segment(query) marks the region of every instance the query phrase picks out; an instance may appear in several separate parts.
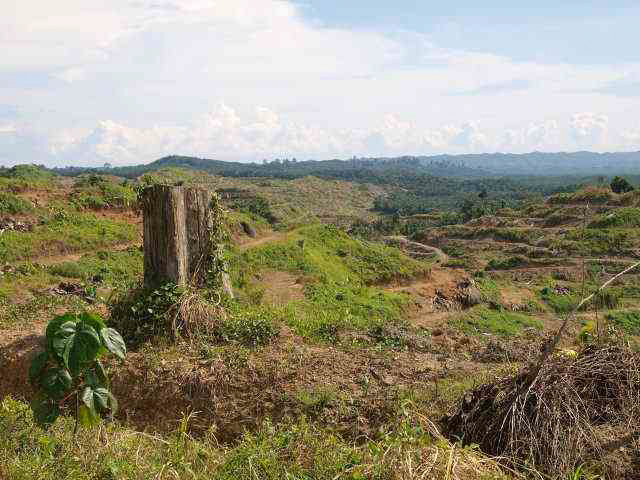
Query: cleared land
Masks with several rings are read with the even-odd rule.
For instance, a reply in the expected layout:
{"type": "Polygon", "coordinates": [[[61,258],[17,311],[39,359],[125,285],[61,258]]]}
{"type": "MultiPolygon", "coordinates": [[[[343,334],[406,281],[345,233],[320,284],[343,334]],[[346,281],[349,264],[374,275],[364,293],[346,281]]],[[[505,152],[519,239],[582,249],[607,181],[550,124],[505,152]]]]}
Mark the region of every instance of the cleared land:
{"type": "MultiPolygon", "coordinates": [[[[385,188],[309,178],[295,180],[199,178],[220,191],[230,212],[229,268],[237,299],[222,303],[224,313],[210,320],[205,331],[186,332],[175,340],[164,329],[168,310],[183,294],[173,287],[154,296],[138,288],[142,274],[141,219],[134,213],[135,183],[118,178],[94,177],[67,180],[34,170],[0,181],[4,201],[0,203],[5,229],[0,236],[0,458],[0,479],[195,478],[495,479],[538,478],[532,469],[520,468],[442,435],[442,422],[471,388],[512,373],[538,354],[545,334],[553,332],[578,300],[636,259],[640,246],[640,196],[591,188],[542,200],[456,225],[434,226],[431,218],[400,218],[396,231],[362,236],[347,232],[350,223],[376,221],[372,202],[385,188]],[[34,394],[27,380],[29,360],[39,346],[47,322],[57,313],[86,310],[99,312],[123,333],[130,350],[126,360],[108,364],[113,390],[122,405],[116,418],[95,430],[82,430],[73,442],[73,420],[68,415],[46,432],[34,426],[27,403],[34,394]]],[[[634,346],[640,333],[640,276],[629,275],[620,280],[592,307],[580,313],[561,339],[560,349],[577,349],[599,337],[615,335],[634,346]]],[[[618,478],[638,478],[632,441],[606,459],[584,459],[583,471],[607,475],[604,463],[615,465],[618,478]]],[[[143,180],[192,182],[202,175],[171,169],[143,180]]]]}

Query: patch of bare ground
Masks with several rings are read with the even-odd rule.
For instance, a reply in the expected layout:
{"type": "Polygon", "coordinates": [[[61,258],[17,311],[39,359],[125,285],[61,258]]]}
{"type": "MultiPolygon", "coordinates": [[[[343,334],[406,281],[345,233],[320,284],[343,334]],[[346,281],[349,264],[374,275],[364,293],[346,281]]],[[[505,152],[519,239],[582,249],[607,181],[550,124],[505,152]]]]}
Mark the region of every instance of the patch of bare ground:
{"type": "Polygon", "coordinates": [[[45,322],[37,322],[20,329],[0,330],[0,399],[10,394],[20,398],[30,398],[33,392],[28,380],[28,371],[31,358],[41,347],[43,340],[43,333],[46,326],[45,322]]]}
{"type": "Polygon", "coordinates": [[[287,234],[279,232],[273,232],[267,235],[258,238],[244,237],[238,241],[242,242],[238,244],[239,251],[245,251],[249,249],[257,247],[264,244],[272,242],[276,242],[285,238],[287,234]]]}
{"type": "Polygon", "coordinates": [[[304,297],[304,284],[302,278],[287,272],[275,271],[268,271],[259,274],[259,279],[258,286],[264,288],[264,294],[262,300],[268,304],[277,305],[284,305],[290,302],[303,299],[304,297]]]}
{"type": "Polygon", "coordinates": [[[466,375],[483,367],[463,358],[442,358],[433,353],[379,351],[363,349],[347,351],[329,346],[307,345],[290,333],[285,333],[276,341],[244,359],[236,357],[237,351],[229,347],[206,361],[191,357],[184,351],[159,357],[151,353],[132,353],[123,366],[115,368],[112,377],[113,390],[123,405],[121,416],[139,428],[163,431],[173,429],[182,412],[189,410],[199,412],[193,427],[195,431],[213,428],[219,441],[235,440],[245,429],[254,430],[268,417],[275,422],[304,415],[326,425],[351,438],[363,440],[375,436],[379,428],[394,421],[400,400],[407,391],[421,391],[434,396],[434,382],[451,375],[466,375]]]}

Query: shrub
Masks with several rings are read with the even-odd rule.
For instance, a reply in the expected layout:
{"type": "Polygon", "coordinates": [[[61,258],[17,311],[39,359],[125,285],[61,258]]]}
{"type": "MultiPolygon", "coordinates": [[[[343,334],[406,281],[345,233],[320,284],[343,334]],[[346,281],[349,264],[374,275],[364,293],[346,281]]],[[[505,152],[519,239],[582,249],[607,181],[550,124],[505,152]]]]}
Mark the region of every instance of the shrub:
{"type": "Polygon", "coordinates": [[[550,306],[555,313],[563,314],[571,312],[579,302],[578,296],[570,292],[564,295],[558,293],[551,287],[544,287],[540,292],[540,296],[543,302],[550,306]]]}
{"type": "Polygon", "coordinates": [[[597,292],[594,297],[592,301],[593,305],[598,309],[613,309],[617,308],[619,304],[622,297],[622,291],[618,289],[614,288],[610,288],[610,289],[597,292]]]}
{"type": "Polygon", "coordinates": [[[528,258],[521,256],[512,256],[505,259],[491,259],[486,267],[486,270],[502,270],[521,267],[528,265],[528,258]]]}
{"type": "Polygon", "coordinates": [[[277,223],[279,221],[272,211],[269,202],[262,197],[256,196],[256,197],[241,199],[235,201],[231,206],[235,209],[256,215],[265,219],[271,224],[277,223]]]}
{"type": "Polygon", "coordinates": [[[111,323],[126,334],[130,344],[134,347],[155,336],[168,337],[175,340],[181,336],[204,341],[236,342],[253,347],[265,344],[278,333],[273,323],[273,317],[268,310],[254,305],[241,305],[231,302],[226,310],[206,297],[209,291],[194,292],[189,288],[168,283],[155,289],[139,288],[131,290],[115,299],[111,306],[111,323]]]}
{"type": "Polygon", "coordinates": [[[90,175],[79,177],[74,186],[74,190],[71,195],[71,202],[81,209],[91,209],[96,210],[108,208],[128,208],[132,206],[136,199],[136,194],[134,188],[127,182],[118,183],[100,175],[90,175]]]}
{"type": "Polygon", "coordinates": [[[634,187],[624,178],[619,176],[615,176],[610,185],[612,191],[617,194],[626,193],[634,190],[634,187]]]}
{"type": "Polygon", "coordinates": [[[29,380],[38,392],[31,405],[36,422],[45,427],[53,424],[63,410],[70,406],[66,403],[72,398],[75,404],[76,421],[84,426],[92,426],[99,422],[101,413],[109,411],[112,415],[117,409],[117,401],[108,389],[108,379],[100,358],[109,352],[124,360],[127,351],[124,342],[118,331],[107,327],[100,316],[86,312],[81,314],[68,313],[54,318],[50,321],[46,328],[44,349],[33,357],[29,371],[29,380]]]}

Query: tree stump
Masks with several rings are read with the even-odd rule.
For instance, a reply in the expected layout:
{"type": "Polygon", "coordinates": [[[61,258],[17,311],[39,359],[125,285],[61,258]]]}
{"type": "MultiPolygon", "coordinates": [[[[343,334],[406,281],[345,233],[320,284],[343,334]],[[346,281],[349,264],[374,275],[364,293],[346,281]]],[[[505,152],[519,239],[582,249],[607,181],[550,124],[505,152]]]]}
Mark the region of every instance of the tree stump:
{"type": "MultiPolygon", "coordinates": [[[[211,208],[214,193],[206,189],[178,186],[155,185],[145,189],[141,195],[143,218],[144,244],[144,280],[146,286],[153,287],[169,282],[179,285],[189,284],[198,286],[203,284],[208,272],[217,260],[215,256],[216,248],[214,241],[216,229],[223,227],[214,223],[211,208]]],[[[229,295],[233,296],[228,276],[225,272],[221,272],[221,281],[223,288],[229,295]]]]}

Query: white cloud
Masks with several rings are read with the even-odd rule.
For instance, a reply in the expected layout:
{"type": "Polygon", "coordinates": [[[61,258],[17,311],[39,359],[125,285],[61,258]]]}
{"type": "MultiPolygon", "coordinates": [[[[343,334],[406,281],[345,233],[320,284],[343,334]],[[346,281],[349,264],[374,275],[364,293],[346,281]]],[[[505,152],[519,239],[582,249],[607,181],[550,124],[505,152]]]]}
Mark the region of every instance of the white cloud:
{"type": "Polygon", "coordinates": [[[222,103],[188,124],[138,128],[113,121],[102,121],[90,132],[64,131],[50,139],[49,151],[61,164],[65,158],[73,158],[85,164],[101,164],[106,161],[116,165],[147,162],[164,155],[181,154],[228,160],[257,160],[276,157],[321,158],[349,157],[353,155],[382,156],[390,155],[483,152],[502,150],[521,151],[555,149],[579,133],[585,138],[598,139],[607,122],[597,115],[576,114],[566,121],[563,129],[556,120],[535,122],[517,129],[491,131],[472,121],[457,125],[446,125],[436,128],[425,128],[393,115],[384,116],[377,126],[365,129],[322,128],[316,125],[298,123],[281,114],[265,107],[243,110],[222,103]]]}
{"type": "MultiPolygon", "coordinates": [[[[324,27],[304,20],[293,2],[280,0],[67,0],[63,2],[15,1],[0,18],[3,53],[0,57],[0,103],[18,104],[30,131],[46,132],[48,155],[57,163],[138,163],[167,153],[195,154],[239,161],[290,155],[322,157],[331,156],[480,152],[507,149],[522,151],[529,149],[616,148],[620,135],[640,107],[640,97],[621,98],[599,94],[596,89],[619,78],[621,70],[612,65],[590,66],[520,62],[488,52],[465,51],[438,45],[417,33],[356,30],[324,27]],[[580,114],[566,122],[586,105],[600,114],[580,114]]],[[[640,65],[625,65],[625,76],[640,71],[640,65]]]]}
{"type": "Polygon", "coordinates": [[[67,83],[73,83],[79,81],[84,80],[86,76],[86,71],[82,68],[72,67],[63,70],[59,72],[53,74],[54,78],[59,79],[67,83]]]}
{"type": "Polygon", "coordinates": [[[624,131],[621,135],[622,139],[624,145],[628,147],[640,149],[640,127],[624,131]]]}
{"type": "Polygon", "coordinates": [[[17,130],[15,126],[10,124],[6,124],[4,125],[0,124],[0,134],[12,134],[17,132],[17,130]]]}
{"type": "Polygon", "coordinates": [[[609,118],[605,115],[588,112],[574,114],[571,119],[570,124],[571,133],[573,137],[579,145],[590,146],[598,146],[604,144],[607,139],[609,118]]]}
{"type": "Polygon", "coordinates": [[[528,150],[556,148],[561,144],[560,139],[562,135],[559,124],[556,120],[549,120],[540,122],[531,122],[525,127],[518,129],[507,129],[504,133],[502,145],[505,149],[519,152],[528,150]]]}

